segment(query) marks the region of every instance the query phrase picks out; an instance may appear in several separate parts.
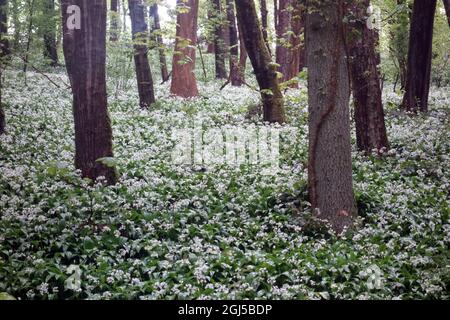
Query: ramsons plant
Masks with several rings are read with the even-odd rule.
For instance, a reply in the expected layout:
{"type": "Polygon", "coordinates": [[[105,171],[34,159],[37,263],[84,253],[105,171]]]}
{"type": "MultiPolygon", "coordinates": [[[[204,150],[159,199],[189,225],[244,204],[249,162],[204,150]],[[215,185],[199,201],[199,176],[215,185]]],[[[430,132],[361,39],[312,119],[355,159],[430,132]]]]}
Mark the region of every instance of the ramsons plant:
{"type": "MultiPolygon", "coordinates": [[[[411,116],[399,113],[397,106],[401,99],[389,86],[384,89],[391,148],[383,158],[353,153],[355,186],[360,215],[357,228],[345,237],[337,237],[307,224],[309,207],[306,189],[307,133],[306,90],[292,90],[287,93],[288,124],[281,127],[280,149],[281,163],[276,175],[260,175],[262,167],[247,165],[236,167],[224,165],[205,169],[200,166],[176,165],[170,160],[174,142],[170,139],[173,128],[188,128],[194,118],[207,127],[248,124],[253,121],[263,126],[259,118],[248,119],[247,110],[258,103],[259,94],[246,87],[219,89],[220,83],[211,83],[201,87],[201,98],[186,101],[168,96],[168,84],[157,86],[158,102],[150,111],[139,110],[136,93],[121,91],[109,101],[114,133],[115,159],[105,159],[118,167],[120,182],[113,188],[81,180],[73,168],[73,136],[70,92],[51,86],[41,75],[30,73],[27,88],[15,72],[7,71],[4,100],[10,102],[6,107],[9,133],[0,139],[0,292],[22,299],[244,299],[351,299],[378,299],[449,298],[450,172],[449,105],[448,88],[433,89],[431,98],[432,110],[427,116],[411,116]]],[[[116,92],[117,85],[110,80],[110,92],[116,92]]]]}

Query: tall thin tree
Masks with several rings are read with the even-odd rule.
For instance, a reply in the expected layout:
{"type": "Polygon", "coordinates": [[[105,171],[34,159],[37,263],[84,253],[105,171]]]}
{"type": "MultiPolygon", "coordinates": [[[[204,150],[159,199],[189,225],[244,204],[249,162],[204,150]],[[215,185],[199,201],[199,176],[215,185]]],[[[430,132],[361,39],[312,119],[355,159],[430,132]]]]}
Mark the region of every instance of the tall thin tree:
{"type": "Polygon", "coordinates": [[[260,0],[261,21],[263,36],[264,40],[267,45],[270,54],[271,52],[271,48],[269,40],[268,23],[268,18],[269,14],[267,6],[267,1],[265,0],[260,0]]]}
{"type": "Polygon", "coordinates": [[[56,30],[57,32],[56,23],[55,4],[54,0],[45,0],[43,4],[43,9],[45,20],[43,31],[44,43],[44,57],[50,61],[50,66],[58,66],[58,54],[56,38],[56,30]]]}
{"type": "Polygon", "coordinates": [[[226,0],[227,10],[227,17],[229,29],[230,39],[230,81],[232,86],[241,86],[244,81],[242,77],[242,72],[240,71],[239,58],[239,42],[236,21],[234,6],[233,0],[226,0]]]}
{"type": "Polygon", "coordinates": [[[155,102],[153,79],[148,58],[148,47],[147,43],[148,39],[148,27],[146,21],[145,5],[143,0],[128,0],[131,19],[134,54],[135,69],[140,103],[141,108],[147,108],[155,102]]]}
{"type": "Polygon", "coordinates": [[[356,209],[353,190],[349,106],[349,96],[350,92],[345,47],[345,39],[343,27],[344,9],[343,1],[329,0],[318,1],[310,0],[308,4],[308,14],[306,20],[306,43],[308,66],[309,126],[309,154],[308,177],[310,202],[316,216],[328,222],[336,232],[340,233],[347,227],[352,226],[352,219],[356,213],[356,209]]]}
{"type": "Polygon", "coordinates": [[[407,75],[405,93],[402,106],[408,111],[415,112],[419,111],[424,112],[428,112],[428,101],[431,78],[432,52],[433,32],[434,20],[437,2],[436,0],[430,0],[426,1],[420,0],[415,0],[414,2],[411,22],[409,42],[407,75]]]}
{"type": "Polygon", "coordinates": [[[106,41],[107,9],[106,0],[61,0],[63,35],[63,45],[67,71],[71,82],[73,97],[73,110],[75,126],[75,167],[81,171],[82,176],[95,180],[101,176],[105,177],[108,184],[116,183],[116,173],[114,169],[106,164],[102,159],[113,157],[112,142],[112,130],[107,108],[106,73],[106,41]],[[67,7],[77,5],[80,10],[80,16],[75,12],[73,17],[67,7]],[[80,25],[71,24],[72,19],[79,19],[80,25]]]}
{"type": "Polygon", "coordinates": [[[221,0],[212,0],[212,3],[214,15],[214,36],[215,58],[215,70],[217,79],[226,79],[227,77],[226,65],[225,60],[227,52],[226,47],[225,32],[223,12],[221,0]]]}
{"type": "Polygon", "coordinates": [[[174,56],[173,54],[172,72],[171,93],[175,95],[187,98],[198,96],[198,91],[196,79],[194,72],[195,68],[197,35],[198,17],[199,0],[177,0],[177,6],[178,10],[177,19],[176,38],[174,56]]]}
{"type": "Polygon", "coordinates": [[[169,80],[169,74],[167,65],[166,52],[161,31],[160,21],[158,9],[158,4],[156,3],[151,6],[149,11],[150,17],[152,21],[151,28],[151,32],[154,36],[153,38],[158,49],[160,64],[160,66],[162,81],[165,82],[169,80]]]}
{"type": "Polygon", "coordinates": [[[285,122],[284,103],[278,80],[276,65],[271,60],[269,50],[264,40],[254,1],[252,0],[236,0],[237,18],[245,45],[253,67],[255,75],[259,85],[263,104],[264,121],[281,123],[285,122]]]}
{"type": "Polygon", "coordinates": [[[350,69],[350,75],[354,100],[355,117],[357,144],[359,150],[369,152],[375,149],[378,150],[386,149],[389,147],[384,118],[381,87],[378,66],[378,55],[376,51],[377,40],[378,34],[377,30],[367,23],[367,13],[370,6],[370,0],[346,0],[346,14],[348,23],[346,33],[347,42],[348,58],[350,69]]]}
{"type": "Polygon", "coordinates": [[[118,41],[119,35],[119,4],[118,0],[111,0],[110,3],[110,41],[114,42],[118,41]]]}

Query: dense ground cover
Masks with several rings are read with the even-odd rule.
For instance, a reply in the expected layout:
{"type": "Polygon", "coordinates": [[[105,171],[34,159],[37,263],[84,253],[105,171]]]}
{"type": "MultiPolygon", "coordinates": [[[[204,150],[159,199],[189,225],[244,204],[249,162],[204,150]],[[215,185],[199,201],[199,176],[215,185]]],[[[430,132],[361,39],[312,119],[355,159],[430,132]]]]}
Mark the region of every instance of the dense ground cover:
{"type": "MultiPolygon", "coordinates": [[[[134,90],[116,92],[116,84],[110,79],[110,110],[114,133],[115,158],[107,160],[116,163],[121,180],[115,187],[93,186],[78,178],[73,168],[73,135],[70,91],[54,86],[39,74],[29,74],[27,87],[19,74],[8,70],[4,95],[9,133],[0,139],[0,291],[24,299],[87,298],[137,298],[144,299],[167,298],[294,298],[298,299],[389,298],[449,298],[450,184],[450,88],[432,89],[430,114],[422,116],[410,116],[397,112],[401,97],[386,86],[384,96],[391,149],[384,158],[353,153],[355,189],[361,218],[354,229],[345,237],[337,237],[320,228],[302,227],[308,219],[309,206],[306,188],[307,136],[306,94],[304,90],[290,90],[287,95],[289,123],[281,127],[281,166],[275,175],[262,175],[260,166],[219,166],[205,170],[196,166],[181,166],[173,163],[171,156],[173,145],[171,135],[173,128],[190,128],[193,120],[202,121],[204,127],[257,125],[264,126],[257,118],[249,119],[247,110],[258,103],[258,94],[247,87],[219,90],[220,84],[212,82],[201,86],[201,98],[189,101],[168,97],[168,84],[157,86],[158,102],[151,111],[140,111],[134,90]]],[[[51,74],[57,83],[65,77],[60,74],[51,74]]]]}

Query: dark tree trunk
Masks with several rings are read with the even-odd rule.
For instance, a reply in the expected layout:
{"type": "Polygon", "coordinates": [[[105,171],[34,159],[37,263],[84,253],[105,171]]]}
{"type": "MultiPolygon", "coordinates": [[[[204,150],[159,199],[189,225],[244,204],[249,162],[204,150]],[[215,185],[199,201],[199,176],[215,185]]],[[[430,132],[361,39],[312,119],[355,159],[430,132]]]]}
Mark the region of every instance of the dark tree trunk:
{"type": "Polygon", "coordinates": [[[140,104],[141,108],[147,108],[155,102],[154,88],[153,83],[152,75],[148,59],[148,48],[147,44],[148,34],[148,27],[146,21],[145,6],[143,0],[128,0],[132,26],[132,30],[134,53],[135,68],[138,88],[140,104]]]}
{"type": "Polygon", "coordinates": [[[447,18],[449,25],[450,27],[450,0],[443,0],[444,5],[447,18]]]}
{"type": "Polygon", "coordinates": [[[196,79],[194,71],[195,69],[197,34],[198,4],[198,0],[188,0],[186,3],[185,0],[177,0],[177,6],[181,8],[188,8],[188,12],[179,12],[177,16],[177,21],[175,51],[173,56],[172,71],[171,93],[175,95],[187,98],[198,96],[198,91],[196,79]],[[187,41],[189,45],[185,45],[187,41]]]}
{"type": "Polygon", "coordinates": [[[2,90],[2,75],[5,63],[5,58],[10,52],[8,40],[5,37],[8,31],[7,26],[7,4],[8,6],[7,0],[0,0],[0,136],[6,132],[6,125],[5,114],[3,109],[2,90]]]}
{"type": "Polygon", "coordinates": [[[44,57],[50,61],[50,65],[54,67],[58,65],[58,58],[56,38],[56,25],[54,21],[55,13],[55,4],[54,0],[45,0],[44,5],[44,15],[46,19],[46,24],[43,31],[44,33],[44,57]]]}
{"type": "Polygon", "coordinates": [[[225,61],[226,55],[226,45],[223,19],[222,15],[223,15],[222,9],[221,0],[213,0],[212,4],[213,4],[215,22],[214,29],[214,36],[215,58],[215,70],[217,79],[227,79],[227,74],[225,61]]]}
{"type": "Polygon", "coordinates": [[[354,100],[357,145],[359,150],[369,153],[375,149],[380,150],[389,148],[388,141],[384,119],[384,112],[382,102],[382,96],[380,80],[378,68],[378,55],[376,51],[377,39],[377,30],[367,28],[366,18],[367,10],[370,5],[370,0],[347,0],[347,8],[346,15],[349,21],[346,32],[347,42],[348,58],[350,69],[350,75],[354,100]]]}
{"type": "Polygon", "coordinates": [[[67,70],[71,81],[73,96],[73,109],[75,128],[75,167],[81,171],[82,176],[94,180],[101,176],[105,177],[108,184],[114,184],[116,180],[116,171],[98,159],[113,157],[112,144],[112,130],[107,108],[106,76],[105,72],[106,54],[106,33],[107,11],[106,0],[61,0],[63,32],[63,44],[67,70]],[[81,10],[81,29],[68,30],[66,23],[68,19],[67,7],[71,5],[77,5],[81,10]]]}
{"type": "Polygon", "coordinates": [[[293,67],[291,69],[295,76],[300,72],[306,67],[306,52],[304,40],[305,38],[305,8],[303,3],[299,1],[295,1],[293,5],[292,29],[293,31],[293,48],[295,48],[294,55],[295,55],[293,67]]]}
{"type": "Polygon", "coordinates": [[[111,0],[110,3],[110,9],[111,13],[110,22],[110,41],[114,42],[118,41],[119,27],[119,19],[118,4],[118,0],[111,0]]]}
{"type": "Polygon", "coordinates": [[[19,0],[12,0],[11,3],[12,3],[11,10],[11,18],[13,23],[14,29],[14,34],[12,43],[12,47],[16,50],[20,49],[19,48],[20,42],[20,36],[22,29],[21,30],[21,25],[19,17],[20,12],[19,5],[19,0]]]}
{"type": "Polygon", "coordinates": [[[239,60],[239,50],[238,35],[235,14],[234,5],[233,0],[226,0],[227,8],[227,18],[229,27],[230,49],[230,81],[232,86],[241,86],[243,83],[242,72],[240,71],[239,60]]]}
{"type": "Polygon", "coordinates": [[[264,40],[257,14],[254,2],[253,0],[236,0],[237,18],[247,51],[253,66],[256,78],[260,87],[263,105],[264,115],[264,121],[283,123],[285,119],[283,101],[283,97],[279,85],[276,66],[272,61],[268,48],[264,40]]]}
{"type": "Polygon", "coordinates": [[[434,19],[437,1],[433,0],[426,1],[420,0],[415,0],[414,3],[410,31],[408,58],[408,66],[405,93],[403,103],[403,108],[412,112],[428,112],[428,100],[431,78],[432,50],[433,33],[434,19]]]}
{"type": "Polygon", "coordinates": [[[336,232],[340,233],[347,227],[351,227],[353,218],[356,214],[356,209],[353,191],[349,105],[349,97],[350,93],[343,26],[343,0],[324,0],[320,2],[310,0],[306,22],[306,45],[309,65],[308,74],[309,118],[309,161],[308,172],[310,201],[316,217],[327,221],[336,232]]]}
{"type": "Polygon", "coordinates": [[[239,57],[239,70],[241,74],[241,78],[243,82],[244,84],[245,82],[245,73],[248,55],[245,46],[244,40],[242,36],[242,32],[239,24],[237,22],[237,26],[239,34],[239,52],[240,50],[239,57]]]}
{"type": "Polygon", "coordinates": [[[165,82],[169,80],[169,76],[166,57],[164,44],[161,32],[160,22],[158,10],[158,6],[159,5],[155,4],[150,7],[150,17],[153,22],[151,30],[152,34],[155,34],[154,38],[158,47],[159,56],[161,73],[162,81],[165,82]]]}
{"type": "Polygon", "coordinates": [[[27,40],[25,54],[24,59],[23,72],[26,74],[28,67],[28,58],[32,40],[32,32],[34,23],[33,18],[34,20],[34,14],[35,0],[29,0],[27,1],[29,12],[28,17],[28,21],[27,40]]]}
{"type": "Polygon", "coordinates": [[[268,16],[267,1],[265,0],[260,0],[261,20],[263,36],[265,42],[268,48],[270,54],[271,50],[271,47],[269,42],[268,31],[268,16]]]}

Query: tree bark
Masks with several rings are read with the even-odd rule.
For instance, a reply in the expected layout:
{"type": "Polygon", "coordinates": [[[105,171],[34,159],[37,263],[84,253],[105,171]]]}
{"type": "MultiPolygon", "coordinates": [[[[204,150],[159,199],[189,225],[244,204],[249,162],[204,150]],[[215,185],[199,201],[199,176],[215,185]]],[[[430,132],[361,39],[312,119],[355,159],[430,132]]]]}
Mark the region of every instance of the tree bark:
{"type": "Polygon", "coordinates": [[[148,28],[145,17],[146,17],[143,0],[128,0],[131,19],[135,67],[140,103],[140,107],[145,109],[151,106],[155,101],[153,81],[152,75],[148,59],[148,48],[147,44],[148,34],[148,28]]]}
{"type": "Polygon", "coordinates": [[[276,51],[276,61],[279,66],[278,70],[282,75],[282,82],[289,80],[289,70],[293,59],[293,55],[290,47],[291,43],[291,28],[292,12],[289,8],[291,5],[291,0],[279,0],[277,12],[277,23],[276,34],[277,38],[276,51]]]}
{"type": "Polygon", "coordinates": [[[350,93],[343,26],[343,1],[325,0],[319,2],[312,0],[308,2],[308,14],[306,20],[306,42],[308,65],[309,125],[309,158],[308,173],[310,201],[315,214],[319,219],[327,221],[336,232],[340,233],[347,227],[351,227],[353,218],[356,214],[356,209],[353,191],[350,128],[349,105],[349,97],[350,93]]]}
{"type": "MultiPolygon", "coordinates": [[[[288,0],[279,0],[279,6],[277,12],[277,26],[276,30],[277,36],[276,59],[277,62],[280,66],[279,71],[282,75],[281,81],[285,82],[295,78],[304,66],[304,47],[301,40],[301,35],[304,31],[304,21],[303,16],[302,3],[298,1],[288,0]]],[[[298,83],[292,83],[289,87],[298,87],[298,83]]]]}
{"type": "Polygon", "coordinates": [[[450,0],[443,0],[444,5],[447,18],[449,25],[450,28],[450,0]]]}
{"type": "Polygon", "coordinates": [[[237,22],[237,26],[239,34],[239,52],[240,50],[239,57],[239,70],[241,74],[241,78],[243,82],[244,84],[245,82],[245,73],[247,62],[248,55],[245,46],[244,40],[242,36],[242,32],[240,26],[237,22]]]}
{"type": "Polygon", "coordinates": [[[265,42],[268,48],[269,52],[270,54],[271,52],[271,47],[269,42],[268,31],[268,16],[267,1],[265,0],[260,0],[261,20],[263,36],[265,42]]]}
{"type": "Polygon", "coordinates": [[[55,13],[55,4],[54,0],[45,0],[43,5],[44,11],[44,15],[46,20],[44,30],[43,29],[44,35],[44,57],[50,61],[50,65],[54,67],[58,65],[58,58],[56,38],[56,25],[54,21],[55,13]]]}
{"type": "Polygon", "coordinates": [[[101,176],[105,177],[108,184],[114,184],[116,180],[116,171],[98,159],[113,157],[112,144],[112,130],[107,108],[106,75],[105,69],[106,57],[106,31],[107,11],[106,0],[61,0],[63,32],[63,44],[67,70],[71,81],[73,97],[73,109],[75,128],[75,167],[81,171],[82,176],[94,180],[101,176]],[[81,10],[81,29],[69,30],[67,26],[68,17],[67,7],[71,5],[77,5],[81,10]]]}
{"type": "Polygon", "coordinates": [[[354,102],[357,145],[359,150],[369,153],[375,149],[379,151],[389,148],[388,140],[385,126],[381,87],[378,66],[378,55],[376,51],[377,39],[377,30],[367,28],[367,10],[370,5],[370,0],[347,0],[347,5],[346,15],[349,21],[346,32],[348,57],[354,102]]]}
{"type": "Polygon", "coordinates": [[[236,0],[237,18],[245,45],[253,67],[261,92],[264,114],[264,120],[273,123],[277,122],[282,124],[285,120],[283,97],[279,85],[276,66],[271,60],[269,50],[264,40],[257,14],[254,2],[253,0],[236,0]]]}
{"type": "Polygon", "coordinates": [[[214,15],[215,20],[214,23],[214,36],[215,58],[215,70],[217,79],[227,79],[227,74],[225,61],[226,55],[226,45],[223,18],[223,14],[222,9],[221,0],[213,0],[212,3],[215,14],[214,15]]]}
{"type": "Polygon", "coordinates": [[[110,3],[110,9],[111,13],[110,22],[110,42],[114,42],[118,41],[119,35],[119,17],[118,4],[118,0],[111,0],[110,3]]]}
{"type": "Polygon", "coordinates": [[[230,49],[230,81],[232,86],[241,86],[244,81],[242,78],[242,72],[240,71],[239,58],[239,50],[238,35],[235,14],[234,5],[233,0],[226,0],[227,8],[227,18],[229,27],[230,49]]]}
{"type": "Polygon", "coordinates": [[[5,37],[8,31],[7,23],[8,19],[7,12],[7,7],[8,3],[7,0],[0,0],[0,136],[6,132],[6,125],[5,114],[3,109],[2,90],[2,75],[5,63],[5,57],[9,54],[10,50],[9,45],[9,41],[5,37]]]}
{"type": "Polygon", "coordinates": [[[437,1],[433,0],[426,1],[416,0],[414,1],[410,31],[407,75],[405,93],[402,106],[408,111],[417,113],[419,111],[424,112],[428,112],[428,101],[431,78],[432,50],[433,33],[434,19],[437,1]]]}
{"type": "Polygon", "coordinates": [[[177,8],[183,8],[183,11],[179,11],[177,15],[177,23],[176,34],[175,51],[173,56],[172,71],[171,93],[175,95],[187,98],[198,96],[198,91],[196,79],[194,71],[195,69],[197,34],[198,4],[198,0],[188,0],[186,3],[185,0],[177,0],[177,8]]]}
{"type": "Polygon", "coordinates": [[[164,44],[161,32],[160,21],[158,10],[158,4],[155,4],[150,7],[150,17],[153,22],[151,30],[152,34],[155,34],[154,38],[158,47],[159,58],[160,62],[160,66],[162,81],[165,82],[169,80],[169,76],[166,57],[164,44]]]}

